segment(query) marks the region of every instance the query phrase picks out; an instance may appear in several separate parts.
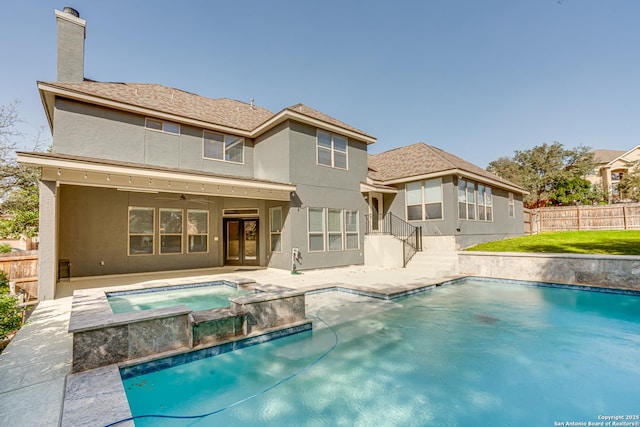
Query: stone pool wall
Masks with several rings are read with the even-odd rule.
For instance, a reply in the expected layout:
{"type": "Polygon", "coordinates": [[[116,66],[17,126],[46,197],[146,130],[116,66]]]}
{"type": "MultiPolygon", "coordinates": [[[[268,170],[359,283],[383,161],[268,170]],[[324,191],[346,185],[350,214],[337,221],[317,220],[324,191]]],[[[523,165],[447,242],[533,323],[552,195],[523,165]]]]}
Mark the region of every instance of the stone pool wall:
{"type": "Polygon", "coordinates": [[[640,256],[593,255],[571,254],[508,253],[482,252],[458,252],[460,274],[467,275],[522,280],[555,283],[594,286],[605,288],[640,291],[640,282],[638,278],[640,271],[640,256]]]}
{"type": "Polygon", "coordinates": [[[160,309],[148,310],[144,317],[138,316],[144,312],[126,313],[128,315],[114,315],[104,323],[91,325],[81,328],[70,330],[73,334],[73,372],[77,372],[171,351],[186,350],[192,347],[192,329],[189,319],[190,309],[185,306],[178,306],[160,309]],[[138,315],[136,318],[130,314],[138,315]]]}
{"type": "Polygon", "coordinates": [[[245,325],[247,335],[255,331],[267,330],[289,324],[293,324],[305,320],[305,291],[281,290],[264,294],[259,293],[230,299],[232,311],[244,312],[247,316],[245,325]]]}
{"type": "Polygon", "coordinates": [[[73,372],[79,372],[112,364],[142,361],[146,359],[167,356],[272,333],[276,331],[311,323],[305,316],[305,293],[267,284],[257,293],[239,297],[230,298],[230,307],[193,312],[189,307],[182,305],[116,314],[112,312],[104,290],[89,289],[76,292],[73,299],[69,330],[73,335],[73,372]]]}

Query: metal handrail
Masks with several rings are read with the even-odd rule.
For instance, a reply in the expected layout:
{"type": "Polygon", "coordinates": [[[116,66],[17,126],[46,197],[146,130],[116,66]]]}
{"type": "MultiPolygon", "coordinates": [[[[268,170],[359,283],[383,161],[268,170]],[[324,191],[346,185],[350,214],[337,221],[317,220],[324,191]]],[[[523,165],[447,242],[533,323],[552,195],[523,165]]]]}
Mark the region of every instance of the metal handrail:
{"type": "Polygon", "coordinates": [[[365,215],[366,223],[366,235],[392,235],[403,242],[403,267],[405,267],[415,254],[417,252],[422,250],[422,231],[421,227],[417,227],[407,222],[401,218],[389,212],[387,215],[365,215]]]}

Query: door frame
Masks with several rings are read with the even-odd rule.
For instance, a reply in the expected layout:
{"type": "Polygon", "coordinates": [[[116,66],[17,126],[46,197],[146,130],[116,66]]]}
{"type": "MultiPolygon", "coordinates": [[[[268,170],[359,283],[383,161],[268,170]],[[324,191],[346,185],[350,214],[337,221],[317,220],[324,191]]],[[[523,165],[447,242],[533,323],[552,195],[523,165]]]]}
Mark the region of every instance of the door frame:
{"type": "Polygon", "coordinates": [[[370,192],[368,200],[369,213],[371,220],[370,227],[372,232],[376,232],[380,231],[380,224],[383,223],[384,213],[384,198],[382,193],[374,192],[370,192]],[[377,206],[374,205],[374,200],[378,200],[377,206]],[[377,212],[377,218],[374,218],[375,213],[373,212],[377,212]]]}
{"type": "Polygon", "coordinates": [[[259,217],[230,217],[228,218],[223,218],[223,265],[260,266],[260,252],[259,248],[260,244],[260,232],[259,217]],[[256,224],[255,237],[256,253],[255,260],[245,260],[245,244],[246,243],[244,230],[245,230],[244,224],[248,221],[254,221],[256,224]],[[231,222],[238,222],[239,224],[238,230],[239,234],[238,238],[239,244],[238,253],[239,251],[239,260],[228,260],[228,224],[231,222]]]}

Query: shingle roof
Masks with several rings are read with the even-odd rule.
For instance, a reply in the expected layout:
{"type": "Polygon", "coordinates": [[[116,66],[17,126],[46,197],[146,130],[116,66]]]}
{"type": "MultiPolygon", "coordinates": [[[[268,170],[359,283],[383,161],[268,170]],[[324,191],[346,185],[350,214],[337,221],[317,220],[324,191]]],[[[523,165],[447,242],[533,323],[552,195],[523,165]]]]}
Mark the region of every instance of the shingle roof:
{"type": "Polygon", "coordinates": [[[596,149],[592,151],[594,155],[594,159],[599,163],[605,164],[617,158],[626,153],[626,151],[617,150],[601,149],[596,149]]]}
{"type": "Polygon", "coordinates": [[[286,109],[300,114],[338,126],[369,137],[374,138],[374,137],[364,132],[341,121],[325,114],[319,111],[300,103],[294,105],[287,108],[286,109]]]}
{"type": "Polygon", "coordinates": [[[369,155],[369,178],[384,183],[391,181],[454,170],[464,171],[513,187],[520,188],[514,184],[484,169],[439,148],[420,142],[415,144],[390,150],[379,154],[369,155]]]}
{"type": "Polygon", "coordinates": [[[48,85],[105,99],[196,120],[246,131],[250,131],[273,116],[272,112],[264,108],[227,98],[208,98],[173,88],[157,84],[133,83],[116,83],[85,81],[81,82],[47,82],[48,85]]]}
{"type": "MultiPolygon", "coordinates": [[[[188,92],[158,84],[84,81],[80,82],[45,82],[46,85],[103,99],[194,120],[245,131],[252,131],[275,116],[272,112],[264,108],[227,98],[208,98],[188,92]]],[[[322,121],[371,138],[375,138],[360,130],[332,117],[300,103],[284,109],[318,120],[322,121]]]]}

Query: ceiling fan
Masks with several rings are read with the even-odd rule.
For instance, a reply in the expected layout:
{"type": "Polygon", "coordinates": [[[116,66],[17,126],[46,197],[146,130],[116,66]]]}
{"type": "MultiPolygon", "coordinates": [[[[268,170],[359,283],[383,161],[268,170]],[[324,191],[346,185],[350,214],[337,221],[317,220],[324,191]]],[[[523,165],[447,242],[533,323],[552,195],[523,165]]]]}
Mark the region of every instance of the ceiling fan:
{"type": "Polygon", "coordinates": [[[189,198],[183,194],[180,194],[178,198],[172,197],[156,197],[157,200],[179,201],[182,201],[196,203],[205,205],[209,204],[213,204],[216,202],[201,198],[189,198]]]}

